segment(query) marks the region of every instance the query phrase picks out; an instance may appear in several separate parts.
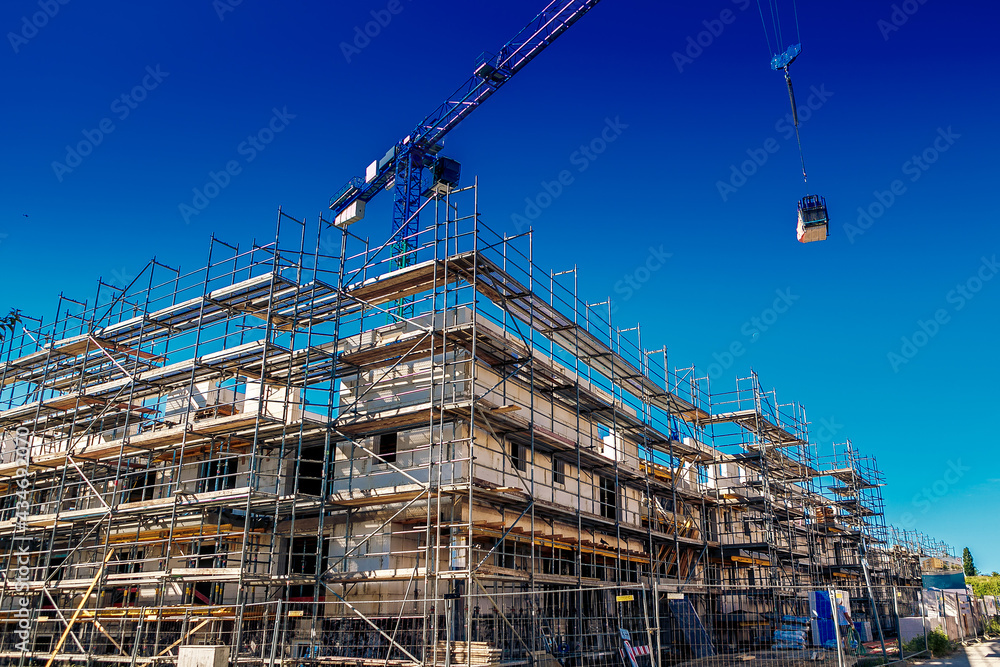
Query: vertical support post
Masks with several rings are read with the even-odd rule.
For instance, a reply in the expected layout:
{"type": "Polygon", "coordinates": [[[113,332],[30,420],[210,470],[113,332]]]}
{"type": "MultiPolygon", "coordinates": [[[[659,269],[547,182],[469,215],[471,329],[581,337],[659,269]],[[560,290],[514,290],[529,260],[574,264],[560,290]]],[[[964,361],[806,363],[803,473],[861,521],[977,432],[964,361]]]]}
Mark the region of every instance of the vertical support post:
{"type": "Polygon", "coordinates": [[[271,650],[268,663],[269,667],[274,667],[276,656],[278,641],[278,637],[281,631],[282,625],[282,601],[279,597],[277,603],[273,628],[273,632],[271,650]]]}
{"type": "Polygon", "coordinates": [[[927,625],[929,620],[924,603],[923,589],[921,588],[918,592],[918,608],[920,612],[922,627],[925,643],[925,651],[929,651],[929,643],[927,625]]]}
{"type": "MultiPolygon", "coordinates": [[[[652,635],[653,629],[650,625],[650,619],[648,611],[647,596],[647,591],[645,582],[641,582],[641,594],[643,614],[646,628],[647,642],[647,646],[652,647],[653,639],[652,635]]],[[[657,667],[659,663],[659,658],[658,654],[654,659],[652,656],[652,652],[650,652],[651,657],[652,667],[657,667]]]]}
{"type": "MultiPolygon", "coordinates": [[[[440,496],[433,496],[433,482],[435,470],[434,453],[435,418],[432,410],[428,422],[428,453],[426,463],[427,484],[426,527],[424,533],[424,592],[421,609],[423,618],[421,627],[422,647],[420,654],[425,664],[438,664],[438,651],[436,613],[438,582],[436,571],[438,562],[439,522],[436,517],[440,507],[440,496]],[[429,605],[428,600],[435,602],[429,605]]],[[[433,232],[433,245],[432,260],[443,261],[445,272],[443,300],[447,304],[447,264],[449,236],[450,208],[446,202],[442,237],[438,206],[435,202],[433,232]]],[[[437,347],[437,329],[434,325],[438,310],[439,288],[437,271],[431,279],[431,295],[430,299],[431,323],[428,334],[432,351],[437,347]]],[[[431,383],[435,376],[432,357],[431,383]]],[[[443,336],[439,347],[444,351],[444,341],[443,336]]],[[[419,566],[419,553],[414,568],[419,566]]]]}
{"type": "Polygon", "coordinates": [[[141,635],[145,616],[144,607],[140,609],[140,614],[135,634],[130,661],[130,667],[135,667],[141,642],[141,635]]]}
{"type": "Polygon", "coordinates": [[[659,578],[658,574],[653,580],[652,586],[653,596],[654,612],[656,620],[656,658],[655,665],[662,665],[662,646],[660,622],[661,623],[659,596],[659,578]]]}
{"type": "Polygon", "coordinates": [[[900,624],[898,602],[899,593],[897,587],[893,585],[892,589],[893,603],[893,609],[895,616],[895,624],[900,658],[903,658],[903,647],[902,634],[900,630],[900,624]]]}
{"type": "Polygon", "coordinates": [[[956,624],[958,627],[960,635],[960,641],[964,642],[966,638],[964,624],[964,617],[962,613],[961,601],[958,593],[955,593],[956,603],[956,624]]]}
{"type": "Polygon", "coordinates": [[[837,603],[836,592],[833,588],[828,590],[830,601],[835,637],[837,647],[838,663],[839,667],[845,667],[843,651],[843,646],[839,629],[839,607],[837,603]]]}
{"type": "MultiPolygon", "coordinates": [[[[467,502],[468,522],[465,543],[465,558],[467,574],[463,592],[464,608],[465,613],[463,638],[466,643],[466,667],[472,667],[473,615],[472,593],[473,589],[473,571],[472,567],[474,536],[473,526],[474,516],[474,468],[476,456],[475,445],[475,420],[477,416],[474,401],[470,407],[470,415],[465,477],[468,481],[468,491],[467,502]]],[[[473,200],[473,244],[476,260],[473,265],[472,304],[472,342],[469,358],[469,384],[463,389],[471,395],[475,394],[479,373],[477,365],[478,351],[478,327],[479,313],[478,284],[480,225],[479,215],[478,174],[474,182],[473,200]]],[[[446,216],[451,209],[449,193],[446,203],[446,216]]],[[[453,439],[458,434],[453,433],[453,439]]]]}
{"type": "Polygon", "coordinates": [[[451,657],[454,650],[454,640],[452,624],[453,601],[450,595],[444,595],[445,619],[445,636],[446,640],[445,661],[445,667],[451,667],[451,657]]]}

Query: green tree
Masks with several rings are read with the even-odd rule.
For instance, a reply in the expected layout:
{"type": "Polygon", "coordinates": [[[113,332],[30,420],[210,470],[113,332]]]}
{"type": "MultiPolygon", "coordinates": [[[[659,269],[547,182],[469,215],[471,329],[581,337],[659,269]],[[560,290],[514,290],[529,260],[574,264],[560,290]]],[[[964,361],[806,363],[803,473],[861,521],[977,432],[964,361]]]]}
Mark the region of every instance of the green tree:
{"type": "Polygon", "coordinates": [[[966,577],[967,576],[976,576],[977,572],[971,552],[966,546],[963,551],[963,564],[966,577]]]}
{"type": "Polygon", "coordinates": [[[8,332],[13,333],[17,325],[20,321],[20,310],[12,308],[11,309],[8,315],[0,318],[0,343],[4,340],[8,332]]]}

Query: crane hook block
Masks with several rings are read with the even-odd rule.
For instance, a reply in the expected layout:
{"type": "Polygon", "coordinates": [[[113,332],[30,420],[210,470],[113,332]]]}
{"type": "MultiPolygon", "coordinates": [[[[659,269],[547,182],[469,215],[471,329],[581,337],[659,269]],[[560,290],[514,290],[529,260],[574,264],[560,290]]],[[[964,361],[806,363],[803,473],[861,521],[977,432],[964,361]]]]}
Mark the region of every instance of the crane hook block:
{"type": "Polygon", "coordinates": [[[802,243],[827,240],[828,235],[828,213],[825,198],[818,195],[807,195],[798,202],[798,215],[797,238],[802,243]]]}
{"type": "Polygon", "coordinates": [[[771,68],[776,71],[784,69],[790,65],[801,53],[801,44],[793,44],[784,53],[773,56],[771,60],[771,68]]]}

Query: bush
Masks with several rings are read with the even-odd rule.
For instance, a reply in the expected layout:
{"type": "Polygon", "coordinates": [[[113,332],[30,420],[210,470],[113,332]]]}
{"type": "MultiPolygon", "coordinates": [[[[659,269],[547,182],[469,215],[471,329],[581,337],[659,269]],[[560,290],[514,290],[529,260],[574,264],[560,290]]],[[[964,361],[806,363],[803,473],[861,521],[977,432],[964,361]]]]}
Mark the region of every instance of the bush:
{"type": "Polygon", "coordinates": [[[926,651],[924,636],[919,636],[912,639],[904,644],[902,653],[903,657],[909,657],[915,654],[921,653],[926,651]]]}
{"type": "Polygon", "coordinates": [[[1000,595],[1000,577],[994,576],[977,576],[966,578],[967,584],[972,586],[975,593],[978,597],[982,597],[986,595],[1000,595]]]}
{"type": "Polygon", "coordinates": [[[984,631],[986,634],[993,635],[1000,635],[1000,620],[994,618],[986,621],[984,631]]]}
{"type": "Polygon", "coordinates": [[[948,655],[952,650],[952,645],[947,635],[939,629],[935,628],[928,635],[927,639],[928,645],[934,657],[942,657],[948,655]]]}
{"type": "MultiPolygon", "coordinates": [[[[943,657],[949,654],[952,650],[952,646],[950,641],[946,634],[939,629],[934,629],[927,635],[927,646],[934,657],[943,657]]],[[[923,636],[918,636],[903,645],[903,657],[909,657],[915,654],[926,652],[925,645],[925,641],[923,636]]]]}

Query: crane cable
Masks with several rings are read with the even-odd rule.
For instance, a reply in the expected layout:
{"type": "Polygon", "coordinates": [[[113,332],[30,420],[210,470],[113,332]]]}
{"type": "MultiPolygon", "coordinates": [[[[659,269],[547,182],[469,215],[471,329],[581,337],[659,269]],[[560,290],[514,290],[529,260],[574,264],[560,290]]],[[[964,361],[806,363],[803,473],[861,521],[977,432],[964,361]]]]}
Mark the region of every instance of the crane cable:
{"type": "MultiPolygon", "coordinates": [[[[770,37],[760,0],[756,0],[769,53],[773,54],[780,49],[783,43],[780,18],[776,0],[768,0],[769,10],[777,48],[772,50],[770,37]]],[[[787,63],[783,68],[792,111],[792,115],[802,168],[803,179],[807,184],[807,174],[804,159],[804,155],[799,128],[799,122],[793,87],[787,63]]],[[[796,34],[799,44],[801,44],[801,34],[797,10],[797,1],[793,0],[792,3],[795,22],[796,34]]]]}
{"type": "Polygon", "coordinates": [[[804,159],[804,155],[799,128],[799,122],[796,103],[791,79],[787,65],[784,69],[785,77],[792,109],[792,114],[795,132],[799,151],[804,183],[807,183],[807,174],[804,159]]]}
{"type": "MultiPolygon", "coordinates": [[[[768,0],[769,11],[774,37],[775,35],[776,46],[780,47],[783,42],[783,34],[779,8],[777,0],[768,0]]],[[[761,4],[760,0],[757,0],[758,8],[769,51],[772,53],[770,43],[770,37],[767,24],[761,4]]],[[[793,11],[796,33],[796,38],[801,44],[801,34],[797,9],[797,0],[792,0],[793,11]]]]}
{"type": "Polygon", "coordinates": [[[762,8],[760,4],[760,0],[757,0],[758,7],[767,45],[769,55],[774,54],[774,50],[772,50],[766,24],[763,13],[762,8]]]}

